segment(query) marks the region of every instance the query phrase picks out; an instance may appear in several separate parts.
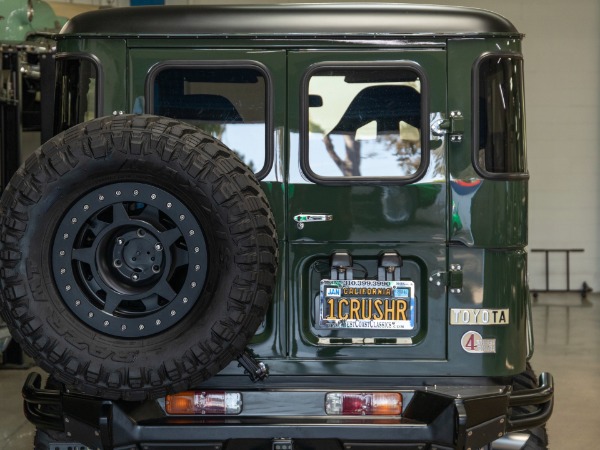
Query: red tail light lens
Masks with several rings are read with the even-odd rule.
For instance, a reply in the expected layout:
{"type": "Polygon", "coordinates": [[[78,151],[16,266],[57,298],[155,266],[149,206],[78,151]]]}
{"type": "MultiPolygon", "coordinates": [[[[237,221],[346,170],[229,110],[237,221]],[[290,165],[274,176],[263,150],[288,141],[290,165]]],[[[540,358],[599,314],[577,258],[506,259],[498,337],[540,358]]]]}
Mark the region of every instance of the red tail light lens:
{"type": "Polygon", "coordinates": [[[339,392],[335,393],[330,393],[326,394],[325,408],[327,415],[399,415],[402,411],[402,396],[398,393],[379,392],[371,393],[348,393],[339,392]]]}
{"type": "Polygon", "coordinates": [[[242,409],[242,400],[241,393],[218,391],[188,391],[172,395],[168,395],[165,399],[165,407],[168,414],[197,415],[232,415],[239,414],[242,409]]]}

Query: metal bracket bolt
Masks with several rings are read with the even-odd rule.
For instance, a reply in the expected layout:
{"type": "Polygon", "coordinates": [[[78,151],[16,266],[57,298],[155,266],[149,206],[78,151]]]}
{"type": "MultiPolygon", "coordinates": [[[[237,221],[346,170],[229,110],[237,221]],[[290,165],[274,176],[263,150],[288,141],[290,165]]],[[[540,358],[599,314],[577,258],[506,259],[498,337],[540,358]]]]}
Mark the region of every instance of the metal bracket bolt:
{"type": "Polygon", "coordinates": [[[444,281],[444,272],[441,272],[439,271],[434,273],[429,277],[429,281],[431,282],[435,282],[436,286],[441,286],[444,281]]]}

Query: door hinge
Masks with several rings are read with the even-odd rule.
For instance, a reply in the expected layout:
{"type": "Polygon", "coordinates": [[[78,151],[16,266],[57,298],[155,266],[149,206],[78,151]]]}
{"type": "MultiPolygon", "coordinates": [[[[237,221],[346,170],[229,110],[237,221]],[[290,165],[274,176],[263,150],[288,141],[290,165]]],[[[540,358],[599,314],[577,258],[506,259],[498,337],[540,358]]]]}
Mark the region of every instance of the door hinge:
{"type": "Polygon", "coordinates": [[[451,264],[450,269],[448,273],[448,286],[451,293],[460,294],[463,288],[463,275],[462,268],[460,264],[451,264]]]}
{"type": "Polygon", "coordinates": [[[440,119],[432,125],[433,134],[440,135],[448,134],[451,142],[459,143],[462,142],[464,131],[464,118],[461,111],[450,111],[450,118],[446,119],[440,119]]]}
{"type": "Polygon", "coordinates": [[[448,272],[440,271],[435,272],[430,275],[429,281],[437,286],[445,286],[449,288],[450,293],[459,294],[463,291],[463,277],[462,266],[459,264],[451,264],[448,272]]]}

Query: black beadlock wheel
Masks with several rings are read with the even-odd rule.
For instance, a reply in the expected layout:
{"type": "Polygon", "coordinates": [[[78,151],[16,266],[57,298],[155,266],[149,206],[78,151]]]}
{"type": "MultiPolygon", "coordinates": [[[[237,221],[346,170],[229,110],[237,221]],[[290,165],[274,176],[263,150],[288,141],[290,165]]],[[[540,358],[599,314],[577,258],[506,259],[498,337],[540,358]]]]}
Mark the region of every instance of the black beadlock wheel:
{"type": "Polygon", "coordinates": [[[94,329],[113,336],[138,338],[157,333],[172,326],[187,314],[195,304],[206,278],[208,264],[206,244],[200,224],[188,208],[175,196],[149,183],[113,183],[88,192],[69,208],[59,224],[51,255],[54,280],[64,302],[74,315],[94,329]]]}
{"type": "Polygon", "coordinates": [[[0,239],[0,281],[3,293],[0,310],[16,339],[33,358],[58,381],[83,392],[112,399],[141,400],[183,390],[216,374],[243,351],[264,317],[273,293],[277,266],[277,242],[274,221],[266,198],[253,174],[232,151],[213,138],[188,125],[161,117],[129,115],[101,118],[71,128],[43,145],[16,173],[0,200],[0,213],[3,218],[0,239]]]}

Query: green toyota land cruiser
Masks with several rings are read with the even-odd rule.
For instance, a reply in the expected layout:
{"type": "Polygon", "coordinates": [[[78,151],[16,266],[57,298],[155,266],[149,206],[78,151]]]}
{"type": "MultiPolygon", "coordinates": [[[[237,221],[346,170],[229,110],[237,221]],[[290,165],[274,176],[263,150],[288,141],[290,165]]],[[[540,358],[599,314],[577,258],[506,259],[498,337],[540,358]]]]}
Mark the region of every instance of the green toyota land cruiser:
{"type": "Polygon", "coordinates": [[[75,444],[93,449],[338,450],[547,448],[545,425],[553,408],[553,380],[547,372],[536,378],[528,362],[533,352],[527,273],[527,197],[522,36],[507,19],[485,11],[461,8],[383,4],[144,7],[100,10],[73,17],[56,36],[55,135],[18,169],[0,200],[1,227],[0,242],[1,311],[16,340],[50,376],[44,387],[39,374],[31,373],[23,387],[26,417],[37,426],[36,449],[71,449],[75,444]]]}

